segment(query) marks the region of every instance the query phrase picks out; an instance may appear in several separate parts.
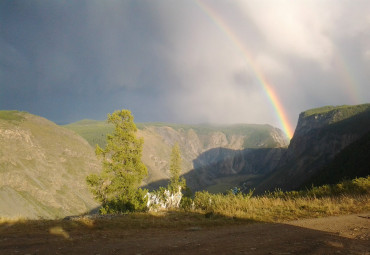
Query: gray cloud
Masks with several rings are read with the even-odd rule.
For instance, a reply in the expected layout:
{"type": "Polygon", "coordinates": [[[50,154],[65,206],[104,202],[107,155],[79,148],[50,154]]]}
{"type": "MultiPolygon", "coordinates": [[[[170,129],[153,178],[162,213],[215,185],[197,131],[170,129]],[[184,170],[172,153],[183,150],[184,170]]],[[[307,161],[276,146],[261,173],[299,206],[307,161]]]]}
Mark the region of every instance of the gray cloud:
{"type": "Polygon", "coordinates": [[[369,80],[370,76],[370,3],[366,1],[307,1],[239,1],[228,2],[216,0],[190,1],[73,1],[34,1],[1,1],[0,7],[0,108],[26,110],[58,122],[74,121],[84,118],[104,119],[108,113],[121,108],[131,109],[138,121],[164,121],[188,123],[206,122],[227,123],[268,123],[281,127],[272,105],[252,68],[257,68],[277,94],[293,126],[297,123],[298,113],[306,109],[331,104],[338,105],[370,102],[369,80]],[[249,52],[247,57],[242,50],[249,52]]]}

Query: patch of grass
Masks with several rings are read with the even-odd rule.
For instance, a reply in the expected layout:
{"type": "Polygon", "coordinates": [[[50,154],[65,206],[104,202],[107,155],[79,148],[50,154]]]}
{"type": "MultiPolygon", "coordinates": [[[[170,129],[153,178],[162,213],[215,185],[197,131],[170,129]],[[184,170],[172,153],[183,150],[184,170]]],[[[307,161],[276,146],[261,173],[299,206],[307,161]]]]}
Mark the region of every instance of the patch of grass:
{"type": "Polygon", "coordinates": [[[24,120],[25,119],[24,114],[24,112],[15,111],[15,110],[10,111],[6,110],[2,110],[1,112],[0,110],[0,119],[8,121],[17,121],[19,122],[24,120]]]}
{"type": "Polygon", "coordinates": [[[331,112],[340,112],[342,116],[341,115],[341,119],[345,119],[346,118],[360,113],[366,111],[370,110],[370,104],[360,104],[362,105],[358,105],[350,106],[352,105],[332,106],[326,106],[318,108],[311,109],[304,112],[303,113],[303,117],[308,117],[314,115],[323,114],[327,114],[331,112]]]}
{"type": "Polygon", "coordinates": [[[366,178],[360,178],[333,185],[326,185],[318,187],[313,187],[309,190],[284,192],[279,190],[260,196],[253,197],[250,193],[246,195],[241,193],[235,195],[231,193],[227,194],[211,194],[205,191],[197,192],[194,199],[194,210],[200,213],[208,213],[217,214],[229,217],[233,217],[258,221],[271,222],[278,222],[301,218],[320,217],[361,212],[365,212],[370,210],[370,176],[366,178]]]}
{"type": "Polygon", "coordinates": [[[94,147],[98,145],[101,147],[105,147],[107,134],[112,133],[114,129],[114,127],[106,122],[104,121],[87,120],[83,120],[78,122],[66,125],[64,127],[68,129],[72,130],[81,136],[88,141],[89,144],[94,147]]]}

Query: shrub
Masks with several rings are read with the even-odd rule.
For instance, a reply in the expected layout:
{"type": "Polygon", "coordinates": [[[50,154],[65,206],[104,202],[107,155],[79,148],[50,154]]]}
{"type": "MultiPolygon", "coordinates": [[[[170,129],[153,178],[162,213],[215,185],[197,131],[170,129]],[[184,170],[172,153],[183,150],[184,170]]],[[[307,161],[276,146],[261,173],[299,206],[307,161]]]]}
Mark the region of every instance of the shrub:
{"type": "Polygon", "coordinates": [[[103,204],[101,210],[100,208],[100,213],[103,214],[114,214],[119,213],[138,212],[142,212],[147,211],[147,199],[144,195],[149,191],[141,189],[138,189],[135,191],[117,196],[103,204]]]}

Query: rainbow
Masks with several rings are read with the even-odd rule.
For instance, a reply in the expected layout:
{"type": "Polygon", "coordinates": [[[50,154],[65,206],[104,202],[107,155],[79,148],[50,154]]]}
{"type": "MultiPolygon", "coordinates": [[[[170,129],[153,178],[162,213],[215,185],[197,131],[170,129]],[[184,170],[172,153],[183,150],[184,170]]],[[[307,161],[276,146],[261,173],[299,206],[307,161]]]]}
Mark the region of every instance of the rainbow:
{"type": "Polygon", "coordinates": [[[268,98],[272,105],[280,123],[283,130],[290,140],[293,135],[293,130],[283,107],[277,95],[268,82],[266,78],[260,70],[256,64],[254,64],[253,59],[245,47],[236,35],[218,14],[209,6],[200,0],[195,0],[196,5],[208,16],[233,43],[241,52],[246,62],[251,69],[254,73],[259,83],[263,89],[268,98]]]}

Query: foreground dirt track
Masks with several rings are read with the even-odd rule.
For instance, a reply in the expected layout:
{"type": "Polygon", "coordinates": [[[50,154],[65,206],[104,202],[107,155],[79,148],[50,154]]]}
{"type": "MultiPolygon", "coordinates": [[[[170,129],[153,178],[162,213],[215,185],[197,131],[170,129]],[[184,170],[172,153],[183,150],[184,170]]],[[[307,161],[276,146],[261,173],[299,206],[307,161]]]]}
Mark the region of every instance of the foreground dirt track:
{"type": "Polygon", "coordinates": [[[20,225],[0,224],[0,254],[143,254],[276,254],[370,254],[370,214],[359,214],[316,219],[300,220],[291,222],[275,224],[269,223],[259,223],[229,226],[207,227],[199,227],[195,226],[178,229],[168,228],[132,228],[128,229],[116,228],[108,229],[83,225],[71,228],[55,225],[45,224],[30,228],[20,225]]]}

